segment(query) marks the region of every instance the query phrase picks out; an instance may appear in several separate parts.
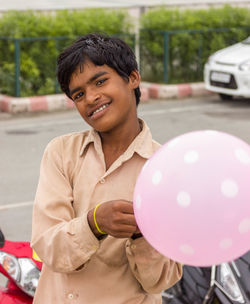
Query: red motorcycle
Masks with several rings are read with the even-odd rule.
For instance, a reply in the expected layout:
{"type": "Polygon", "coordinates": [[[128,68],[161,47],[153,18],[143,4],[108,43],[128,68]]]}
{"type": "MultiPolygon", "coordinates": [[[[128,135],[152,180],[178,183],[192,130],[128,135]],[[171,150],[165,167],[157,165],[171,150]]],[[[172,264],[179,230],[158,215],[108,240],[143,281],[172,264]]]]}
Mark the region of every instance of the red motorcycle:
{"type": "Polygon", "coordinates": [[[42,267],[42,263],[39,259],[33,252],[30,246],[29,242],[14,242],[5,240],[4,235],[0,229],[0,273],[7,278],[7,282],[5,287],[0,286],[0,304],[30,304],[33,302],[33,298],[38,282],[40,276],[40,272],[42,267]]]}

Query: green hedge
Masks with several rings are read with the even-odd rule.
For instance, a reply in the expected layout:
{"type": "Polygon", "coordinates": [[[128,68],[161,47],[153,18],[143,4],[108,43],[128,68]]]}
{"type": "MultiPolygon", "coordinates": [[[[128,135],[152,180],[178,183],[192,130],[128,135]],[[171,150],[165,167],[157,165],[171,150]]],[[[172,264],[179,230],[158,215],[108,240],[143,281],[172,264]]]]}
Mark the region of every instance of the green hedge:
{"type": "MultiPolygon", "coordinates": [[[[141,18],[140,52],[140,61],[142,80],[163,83],[167,79],[169,83],[202,81],[203,67],[209,55],[217,50],[242,40],[250,34],[250,10],[246,8],[233,8],[229,6],[220,9],[196,10],[171,10],[163,8],[149,10],[141,18]],[[167,37],[164,32],[171,33],[167,37]],[[239,29],[240,27],[249,29],[239,29]]],[[[133,35],[128,35],[134,30],[128,15],[125,11],[114,11],[99,9],[90,9],[82,11],[61,11],[49,14],[26,12],[11,12],[2,15],[0,19],[0,37],[18,38],[33,37],[57,37],[61,36],[68,37],[63,40],[25,41],[20,42],[20,74],[19,81],[22,96],[50,94],[60,91],[56,82],[56,59],[59,52],[73,41],[77,37],[90,32],[104,32],[111,35],[119,34],[133,47],[134,40],[133,35]]],[[[14,40],[0,39],[0,94],[15,95],[16,91],[15,50],[14,40]]]]}
{"type": "MultiPolygon", "coordinates": [[[[20,42],[20,79],[21,96],[38,95],[55,93],[57,89],[55,72],[56,70],[56,59],[59,52],[79,36],[91,32],[103,32],[112,35],[118,33],[122,35],[128,34],[131,27],[127,13],[120,11],[106,11],[102,9],[89,9],[82,11],[60,11],[55,14],[47,14],[27,12],[11,12],[3,15],[0,19],[0,37],[22,38],[29,37],[54,37],[63,36],[69,38],[64,40],[32,41],[24,41],[20,42]]],[[[15,46],[13,41],[4,39],[0,39],[0,93],[10,95],[15,95],[15,46]]],[[[131,39],[127,42],[131,43],[131,39]]]]}
{"type": "Polygon", "coordinates": [[[142,76],[144,80],[158,82],[164,82],[164,66],[167,73],[169,83],[174,83],[196,81],[202,81],[203,67],[209,55],[220,49],[245,39],[250,33],[250,9],[244,8],[235,8],[226,6],[218,9],[213,8],[205,10],[170,10],[162,8],[148,11],[141,19],[141,27],[143,30],[141,33],[141,58],[142,76]],[[169,52],[164,54],[164,35],[163,31],[173,32],[167,37],[165,33],[165,47],[168,46],[169,52]],[[168,60],[168,65],[164,63],[164,55],[168,60]],[[238,29],[247,27],[249,29],[238,29]]]}

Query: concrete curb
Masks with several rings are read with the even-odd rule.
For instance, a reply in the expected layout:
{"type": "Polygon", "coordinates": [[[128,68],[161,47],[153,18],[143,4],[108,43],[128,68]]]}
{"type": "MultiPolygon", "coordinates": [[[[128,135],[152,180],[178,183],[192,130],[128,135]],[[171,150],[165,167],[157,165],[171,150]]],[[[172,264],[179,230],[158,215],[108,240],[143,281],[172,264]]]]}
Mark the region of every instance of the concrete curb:
{"type": "MultiPolygon", "coordinates": [[[[2,95],[0,95],[0,112],[5,112],[13,114],[27,112],[49,112],[59,110],[63,110],[70,109],[74,108],[74,103],[66,95],[62,94],[57,94],[53,95],[40,96],[26,97],[13,97],[2,95]]],[[[207,91],[205,87],[204,83],[177,84],[178,85],[164,85],[156,84],[152,83],[142,82],[140,87],[142,95],[141,98],[141,102],[145,102],[151,99],[161,100],[176,99],[180,99],[188,97],[194,97],[211,95],[211,92],[207,91]]]]}
{"type": "MultiPolygon", "coordinates": [[[[212,93],[205,89],[205,85],[203,82],[195,83],[187,83],[172,85],[163,85],[151,83],[143,82],[142,85],[142,89],[146,89],[146,93],[148,97],[148,99],[159,99],[163,100],[170,99],[180,99],[190,97],[199,97],[205,96],[213,94],[212,93]]],[[[142,95],[143,97],[143,93],[142,91],[142,95]]]]}
{"type": "Polygon", "coordinates": [[[49,112],[58,110],[62,110],[71,109],[74,107],[74,103],[64,94],[56,94],[54,95],[39,96],[25,97],[11,97],[3,95],[0,95],[0,111],[9,113],[14,114],[28,112],[49,112]]]}

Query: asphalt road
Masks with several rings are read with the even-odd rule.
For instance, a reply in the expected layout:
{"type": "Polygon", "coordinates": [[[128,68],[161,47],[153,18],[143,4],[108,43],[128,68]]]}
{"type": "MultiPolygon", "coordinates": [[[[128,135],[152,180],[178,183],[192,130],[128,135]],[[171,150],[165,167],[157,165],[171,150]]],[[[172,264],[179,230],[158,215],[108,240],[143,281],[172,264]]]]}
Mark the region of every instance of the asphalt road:
{"type": "MultiPolygon", "coordinates": [[[[0,226],[8,239],[15,240],[30,240],[32,207],[39,175],[39,171],[40,161],[46,144],[53,138],[59,135],[76,131],[85,130],[89,127],[82,120],[76,111],[72,110],[67,112],[59,112],[55,113],[17,116],[13,117],[2,113],[0,113],[0,206],[0,226]]],[[[159,102],[151,102],[140,105],[138,110],[139,114],[147,123],[150,127],[154,138],[161,143],[163,143],[176,136],[194,130],[210,129],[224,131],[237,136],[250,143],[250,100],[220,101],[217,96],[209,96],[211,97],[159,102]]]]}

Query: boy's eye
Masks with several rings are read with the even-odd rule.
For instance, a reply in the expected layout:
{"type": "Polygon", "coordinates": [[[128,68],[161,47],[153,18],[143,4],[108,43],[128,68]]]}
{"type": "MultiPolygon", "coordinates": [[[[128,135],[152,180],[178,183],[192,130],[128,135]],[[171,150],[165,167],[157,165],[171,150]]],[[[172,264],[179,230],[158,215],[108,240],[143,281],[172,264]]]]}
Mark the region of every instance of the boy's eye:
{"type": "Polygon", "coordinates": [[[82,91],[73,96],[73,101],[76,101],[85,95],[84,94],[82,91]]]}
{"type": "Polygon", "coordinates": [[[97,87],[98,86],[103,84],[107,79],[106,77],[105,79],[101,79],[96,82],[97,87]]]}

